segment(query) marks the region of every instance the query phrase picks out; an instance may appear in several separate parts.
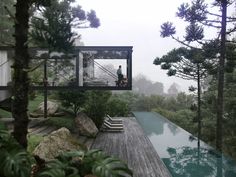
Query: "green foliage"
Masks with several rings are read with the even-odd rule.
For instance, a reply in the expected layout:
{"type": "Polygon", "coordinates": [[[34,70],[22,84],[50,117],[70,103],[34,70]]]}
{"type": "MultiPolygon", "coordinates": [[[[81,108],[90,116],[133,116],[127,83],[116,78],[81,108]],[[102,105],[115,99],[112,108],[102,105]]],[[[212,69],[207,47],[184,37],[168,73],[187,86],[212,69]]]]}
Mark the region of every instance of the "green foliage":
{"type": "Polygon", "coordinates": [[[140,96],[139,96],[133,107],[133,110],[137,111],[141,110],[139,111],[150,111],[155,108],[157,107],[161,107],[164,106],[164,102],[165,98],[162,96],[157,95],[147,96],[142,95],[140,96]]]}
{"type": "Polygon", "coordinates": [[[109,91],[88,91],[87,94],[87,99],[85,109],[86,114],[90,117],[98,128],[100,128],[103,122],[104,117],[107,111],[107,104],[109,99],[111,95],[111,92],[109,91]]]}
{"type": "Polygon", "coordinates": [[[28,109],[30,113],[31,112],[35,111],[41,102],[43,102],[43,96],[39,94],[35,97],[35,99],[29,101],[28,109]]]}
{"type": "Polygon", "coordinates": [[[162,108],[171,111],[175,111],[183,109],[189,109],[191,104],[194,102],[194,96],[192,95],[188,95],[182,92],[177,95],[178,96],[172,97],[166,97],[157,95],[145,96],[143,95],[139,96],[133,106],[132,111],[150,111],[157,108],[162,108]]]}
{"type": "Polygon", "coordinates": [[[114,117],[115,116],[123,116],[123,117],[127,116],[130,111],[128,107],[128,105],[126,101],[121,99],[117,96],[118,97],[113,96],[108,100],[107,107],[107,112],[110,116],[114,117]]]}
{"type": "Polygon", "coordinates": [[[174,26],[173,27],[173,23],[169,22],[165,22],[167,23],[163,23],[161,26],[161,36],[164,37],[168,37],[175,34],[176,32],[176,30],[174,26]]]}
{"type": "Polygon", "coordinates": [[[11,113],[2,109],[0,109],[0,118],[7,118],[12,117],[11,113]]]}
{"type": "Polygon", "coordinates": [[[13,45],[14,43],[14,37],[13,39],[14,30],[13,25],[14,27],[14,21],[13,17],[15,12],[15,6],[14,8],[15,1],[13,0],[1,0],[0,5],[0,20],[1,18],[0,25],[0,44],[3,45],[9,45],[9,44],[13,45]]]}
{"type": "Polygon", "coordinates": [[[199,72],[199,76],[201,80],[207,76],[207,71],[211,69],[212,69],[213,63],[214,62],[212,59],[204,58],[204,54],[201,50],[195,49],[190,49],[182,47],[179,47],[181,48],[171,50],[171,51],[161,57],[161,58],[157,57],[154,61],[153,63],[156,65],[161,65],[161,69],[167,70],[167,75],[170,76],[175,76],[188,80],[193,80],[197,81],[198,76],[198,72],[199,72]]]}
{"type": "Polygon", "coordinates": [[[49,49],[53,50],[66,51],[70,51],[72,48],[76,34],[73,32],[72,28],[96,28],[100,26],[100,22],[96,15],[94,9],[89,12],[84,11],[81,6],[73,7],[72,4],[75,0],[64,0],[60,1],[56,0],[50,0],[50,6],[48,6],[38,12],[39,14],[38,16],[36,12],[31,21],[33,27],[31,31],[31,36],[34,40],[33,42],[38,46],[49,47],[49,49]],[[84,26],[85,23],[88,26],[84,26]]]}
{"type": "Polygon", "coordinates": [[[132,91],[128,91],[124,92],[122,90],[122,93],[115,94],[114,92],[111,97],[112,100],[114,96],[114,99],[118,98],[123,101],[125,102],[128,107],[129,112],[131,109],[132,111],[135,106],[136,101],[138,100],[139,94],[136,93],[132,91]]]}
{"type": "Polygon", "coordinates": [[[68,10],[69,10],[70,2],[68,1],[64,1],[60,2],[56,0],[52,0],[54,1],[51,1],[51,5],[45,8],[42,12],[42,18],[34,16],[31,21],[33,28],[31,32],[31,37],[35,40],[33,41],[37,46],[46,47],[47,47],[52,50],[56,50],[62,51],[60,50],[67,51],[71,48],[73,44],[73,40],[72,39],[74,34],[71,30],[71,22],[72,20],[68,10]]]}
{"type": "Polygon", "coordinates": [[[70,116],[66,116],[64,117],[52,117],[45,121],[44,124],[47,125],[54,126],[58,128],[65,127],[70,130],[73,131],[74,127],[74,118],[73,116],[69,117],[70,116]]]}
{"type": "Polygon", "coordinates": [[[39,173],[38,177],[80,177],[79,173],[78,175],[78,170],[77,168],[70,165],[70,161],[61,161],[57,159],[51,161],[47,163],[46,162],[45,168],[39,173]]]}
{"type": "Polygon", "coordinates": [[[193,123],[193,117],[195,117],[195,113],[188,109],[183,109],[176,111],[170,111],[166,109],[160,108],[161,107],[152,110],[162,115],[167,118],[171,121],[187,131],[190,132],[195,135],[197,134],[197,128],[196,124],[193,123]]]}
{"type": "MultiPolygon", "coordinates": [[[[31,84],[33,84],[37,83],[37,85],[43,85],[43,82],[44,72],[42,67],[40,67],[38,68],[31,73],[30,76],[31,84]]],[[[34,60],[32,61],[31,62],[32,68],[40,64],[41,63],[37,63],[39,62],[34,60]]]]}
{"type": "Polygon", "coordinates": [[[23,177],[27,177],[30,175],[31,171],[31,166],[30,159],[28,153],[23,150],[21,151],[17,150],[13,150],[11,151],[1,151],[1,159],[3,159],[0,163],[0,169],[3,169],[3,172],[1,172],[2,175],[8,177],[17,177],[15,176],[23,177]]]}
{"type": "Polygon", "coordinates": [[[134,78],[133,77],[132,86],[135,93],[140,94],[148,95],[148,96],[156,94],[158,95],[162,95],[164,92],[164,87],[162,83],[160,82],[153,82],[144,76],[145,75],[139,74],[139,75],[134,78]]]}
{"type": "Polygon", "coordinates": [[[4,123],[0,121],[0,130],[7,130],[7,129],[4,123]]]}
{"type": "MultiPolygon", "coordinates": [[[[195,59],[190,61],[190,63],[186,62],[179,65],[174,65],[172,62],[170,68],[164,66],[170,66],[170,62],[165,57],[155,59],[154,64],[163,66],[162,69],[168,69],[168,74],[192,80],[198,80],[198,105],[199,137],[201,134],[201,115],[200,110],[201,105],[200,94],[200,80],[206,77],[206,73],[214,75],[218,79],[217,110],[217,127],[216,132],[217,136],[216,143],[217,148],[221,151],[223,142],[222,137],[224,117],[224,84],[225,72],[233,72],[235,65],[235,43],[230,36],[235,30],[234,20],[232,21],[227,19],[235,19],[232,17],[228,16],[227,11],[232,6],[234,1],[216,1],[209,6],[205,2],[205,0],[192,0],[191,3],[183,3],[178,9],[177,16],[187,22],[186,29],[186,35],[182,39],[178,37],[174,36],[175,32],[175,28],[171,22],[164,23],[161,26],[161,37],[170,37],[190,49],[196,54],[195,57],[191,56],[185,57],[186,55],[180,60],[189,59],[195,59]],[[221,38],[217,37],[210,40],[204,40],[204,28],[208,28],[210,27],[217,29],[221,29],[220,34],[221,38]],[[219,9],[219,14],[212,13],[211,10],[215,8],[219,9]],[[191,72],[188,68],[194,69],[191,72]],[[192,68],[197,66],[197,70],[192,68]],[[172,71],[176,69],[176,73],[172,71]],[[181,67],[185,65],[184,69],[181,67]],[[197,54],[194,50],[198,51],[197,54]],[[190,64],[196,64],[194,66],[190,64]],[[195,77],[197,73],[198,77],[195,77]]],[[[167,58],[171,58],[170,54],[167,58]]]]}
{"type": "Polygon", "coordinates": [[[78,111],[82,110],[81,109],[84,105],[86,101],[86,95],[85,91],[69,90],[62,90],[64,91],[59,91],[58,93],[59,99],[63,102],[61,102],[63,107],[64,106],[66,108],[71,108],[75,116],[77,115],[78,111]]]}
{"type": "Polygon", "coordinates": [[[1,161],[0,162],[0,176],[9,177],[29,177],[31,172],[32,159],[29,154],[25,151],[7,131],[3,130],[0,130],[0,152],[1,150],[0,157],[1,161]]]}
{"type": "MultiPolygon", "coordinates": [[[[224,107],[225,112],[224,115],[224,119],[223,124],[225,128],[223,130],[224,138],[223,140],[224,144],[223,148],[224,152],[236,159],[236,145],[235,141],[236,133],[235,129],[236,123],[235,119],[236,115],[235,109],[236,110],[235,104],[236,106],[236,96],[235,92],[236,82],[236,73],[234,69],[234,72],[230,73],[226,73],[225,77],[225,81],[224,102],[225,100],[224,107]]],[[[217,102],[216,98],[217,92],[217,86],[216,79],[214,79],[210,82],[208,90],[203,94],[204,106],[203,108],[205,120],[203,123],[203,139],[212,144],[215,142],[216,138],[214,133],[216,129],[215,125],[216,125],[215,121],[216,123],[217,102]]]]}
{"type": "MultiPolygon", "coordinates": [[[[127,177],[127,175],[132,176],[132,172],[125,163],[116,158],[105,155],[105,153],[100,150],[92,150],[88,151],[73,151],[65,152],[61,154],[55,159],[51,161],[44,163],[46,164],[39,169],[41,170],[36,172],[35,176],[40,177],[82,177],[89,174],[93,174],[99,177],[127,177]]],[[[33,157],[26,152],[15,140],[8,132],[4,130],[0,130],[0,160],[0,176],[7,177],[29,177],[31,173],[31,167],[34,162],[33,157]]],[[[34,136],[30,137],[33,145],[37,141],[41,138],[34,136]]]]}
{"type": "Polygon", "coordinates": [[[43,140],[43,136],[37,135],[29,135],[28,138],[28,142],[27,151],[30,153],[34,152],[33,151],[39,143],[43,140]]]}
{"type": "Polygon", "coordinates": [[[124,177],[128,175],[132,176],[132,172],[128,167],[128,166],[121,161],[113,157],[108,156],[104,154],[105,153],[100,150],[91,150],[86,152],[82,151],[72,151],[63,153],[56,158],[55,160],[48,162],[45,166],[40,172],[38,176],[41,177],[81,177],[89,174],[93,174],[98,176],[99,177],[124,177]]]}
{"type": "Polygon", "coordinates": [[[125,163],[124,163],[116,158],[105,155],[101,150],[93,150],[86,152],[84,157],[84,161],[82,161],[82,168],[83,166],[91,170],[93,174],[97,175],[99,177],[123,177],[127,175],[132,176],[132,172],[125,163]]]}

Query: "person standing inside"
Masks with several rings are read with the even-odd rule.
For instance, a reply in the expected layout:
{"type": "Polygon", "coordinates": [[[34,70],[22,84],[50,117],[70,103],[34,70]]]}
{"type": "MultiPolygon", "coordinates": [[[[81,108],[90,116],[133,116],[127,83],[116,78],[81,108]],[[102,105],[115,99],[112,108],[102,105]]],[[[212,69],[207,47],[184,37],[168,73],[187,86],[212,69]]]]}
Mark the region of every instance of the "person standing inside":
{"type": "Polygon", "coordinates": [[[122,69],[120,64],[118,70],[117,68],[117,72],[118,80],[117,85],[120,86],[120,84],[123,78],[122,69]]]}

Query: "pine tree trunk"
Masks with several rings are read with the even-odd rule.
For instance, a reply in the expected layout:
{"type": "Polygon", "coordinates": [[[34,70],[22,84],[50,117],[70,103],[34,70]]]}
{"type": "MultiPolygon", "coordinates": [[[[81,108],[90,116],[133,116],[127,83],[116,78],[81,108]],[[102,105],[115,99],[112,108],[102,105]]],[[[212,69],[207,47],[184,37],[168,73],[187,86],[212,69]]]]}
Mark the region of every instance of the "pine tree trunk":
{"type": "Polygon", "coordinates": [[[222,151],[222,131],[223,125],[224,99],[223,100],[224,94],[224,70],[226,50],[226,24],[227,6],[227,0],[223,0],[221,1],[222,11],[222,19],[221,26],[222,24],[221,31],[221,47],[219,64],[218,69],[219,67],[218,74],[218,92],[217,111],[217,119],[216,138],[216,148],[220,151],[222,151]]]}
{"type": "Polygon", "coordinates": [[[29,8],[29,4],[28,0],[17,0],[16,7],[16,12],[15,16],[16,20],[15,25],[15,55],[13,69],[14,67],[13,84],[13,108],[12,112],[14,119],[14,130],[13,134],[16,140],[25,148],[27,147],[27,139],[28,117],[27,113],[28,101],[28,96],[29,84],[28,73],[23,69],[27,69],[29,65],[29,61],[28,46],[27,44],[28,40],[28,28],[29,14],[28,12],[29,8]]]}
{"type": "Polygon", "coordinates": [[[200,67],[198,63],[197,66],[197,81],[198,97],[198,107],[197,111],[198,123],[198,147],[200,147],[201,132],[202,126],[201,110],[201,90],[200,75],[200,67]]]}

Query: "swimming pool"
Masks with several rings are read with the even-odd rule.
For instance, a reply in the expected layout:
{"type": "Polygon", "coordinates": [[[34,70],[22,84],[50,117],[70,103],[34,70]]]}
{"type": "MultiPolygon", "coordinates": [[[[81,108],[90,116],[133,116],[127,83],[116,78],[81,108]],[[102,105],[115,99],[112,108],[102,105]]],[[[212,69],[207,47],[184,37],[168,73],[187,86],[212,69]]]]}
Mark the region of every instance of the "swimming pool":
{"type": "Polygon", "coordinates": [[[133,112],[137,120],[143,129],[145,133],[149,138],[160,157],[163,161],[173,177],[236,177],[236,162],[233,160],[223,155],[222,156],[215,150],[211,147],[202,141],[200,141],[200,147],[198,147],[197,138],[190,134],[190,133],[179,127],[162,116],[160,114],[152,112],[133,112]]]}

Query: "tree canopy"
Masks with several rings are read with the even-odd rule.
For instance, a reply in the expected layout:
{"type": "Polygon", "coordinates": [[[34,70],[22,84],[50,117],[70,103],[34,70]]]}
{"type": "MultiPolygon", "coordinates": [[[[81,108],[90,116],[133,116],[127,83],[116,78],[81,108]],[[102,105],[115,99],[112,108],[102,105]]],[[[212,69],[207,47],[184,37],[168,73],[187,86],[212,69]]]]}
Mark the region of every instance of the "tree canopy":
{"type": "Polygon", "coordinates": [[[43,47],[47,47],[52,50],[67,51],[71,49],[71,47],[74,43],[75,38],[80,36],[75,31],[76,29],[83,28],[96,28],[100,26],[100,20],[98,19],[94,10],[92,10],[89,12],[85,12],[80,5],[73,7],[72,4],[75,0],[65,0],[61,1],[55,0],[50,0],[50,6],[38,9],[34,14],[31,21],[32,28],[30,34],[33,40],[34,45],[43,47]]]}
{"type": "MultiPolygon", "coordinates": [[[[227,10],[230,6],[234,4],[235,0],[230,1],[226,0],[218,0],[214,1],[211,5],[207,4],[204,0],[192,0],[191,3],[183,3],[178,9],[176,15],[181,19],[187,23],[185,30],[185,36],[182,38],[176,37],[176,29],[172,22],[166,22],[161,25],[161,37],[170,37],[186,47],[197,50],[196,49],[200,50],[208,45],[216,44],[218,50],[214,54],[214,58],[218,60],[217,65],[217,70],[218,74],[216,76],[218,80],[217,109],[217,127],[216,136],[217,134],[216,145],[217,149],[221,151],[222,149],[222,133],[223,125],[224,103],[224,83],[225,63],[227,56],[227,43],[232,43],[232,38],[228,37],[231,34],[236,31],[236,18],[227,16],[227,10]],[[204,30],[212,27],[221,32],[214,35],[212,39],[207,39],[204,34],[204,30]],[[210,10],[215,8],[219,9],[219,14],[213,12],[210,10]]],[[[176,70],[170,70],[170,74],[174,75],[176,70]]],[[[170,68],[170,65],[164,65],[164,67],[170,68]]],[[[213,47],[210,51],[214,51],[213,47]]],[[[235,63],[231,61],[231,65],[235,63]]]]}

